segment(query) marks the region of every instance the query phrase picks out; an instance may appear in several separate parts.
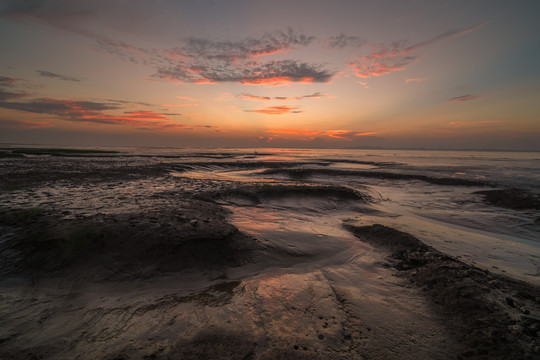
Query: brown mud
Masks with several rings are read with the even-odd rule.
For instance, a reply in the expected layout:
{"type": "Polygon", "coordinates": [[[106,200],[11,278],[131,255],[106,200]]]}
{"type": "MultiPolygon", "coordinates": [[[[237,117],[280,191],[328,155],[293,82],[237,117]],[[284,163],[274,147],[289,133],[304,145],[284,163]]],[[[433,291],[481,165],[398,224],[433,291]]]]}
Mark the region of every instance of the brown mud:
{"type": "Polygon", "coordinates": [[[509,359],[536,358],[540,357],[540,288],[474,267],[441,253],[435,249],[426,245],[411,235],[379,224],[370,226],[358,227],[350,225],[344,225],[360,239],[389,250],[393,268],[398,270],[397,275],[409,280],[412,285],[421,289],[430,300],[434,307],[446,317],[448,328],[466,348],[458,357],[462,358],[509,359]]]}

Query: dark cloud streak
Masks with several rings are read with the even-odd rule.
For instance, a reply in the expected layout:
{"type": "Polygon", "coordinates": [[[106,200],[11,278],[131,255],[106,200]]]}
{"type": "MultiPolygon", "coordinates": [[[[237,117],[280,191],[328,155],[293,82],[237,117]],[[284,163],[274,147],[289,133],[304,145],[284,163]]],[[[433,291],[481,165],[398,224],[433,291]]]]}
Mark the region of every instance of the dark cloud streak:
{"type": "Polygon", "coordinates": [[[80,79],[73,77],[57,74],[47,71],[37,70],[38,74],[43,77],[46,77],[60,80],[67,81],[76,82],[80,82],[80,79]]]}
{"type": "Polygon", "coordinates": [[[363,39],[358,36],[353,36],[344,34],[343,32],[338,35],[329,37],[322,41],[324,47],[331,50],[336,49],[341,49],[349,47],[358,48],[364,45],[367,41],[363,39]]]}
{"type": "Polygon", "coordinates": [[[319,93],[321,92],[316,92],[316,93],[300,96],[293,97],[277,96],[272,97],[266,96],[260,96],[254,95],[247,93],[242,93],[236,96],[239,98],[243,100],[261,101],[280,100],[300,100],[308,98],[314,98],[331,97],[330,95],[324,94],[319,93]]]}
{"type": "Polygon", "coordinates": [[[226,40],[218,40],[190,37],[183,39],[184,45],[171,50],[172,54],[199,59],[227,61],[227,62],[250,59],[256,56],[266,55],[289,50],[301,46],[301,47],[308,46],[315,38],[312,36],[307,36],[303,34],[297,34],[289,27],[286,32],[278,31],[271,33],[265,33],[260,38],[251,37],[236,41],[226,40]]]}
{"type": "Polygon", "coordinates": [[[466,94],[468,95],[465,95],[454,97],[448,100],[448,102],[454,102],[452,103],[460,102],[471,101],[476,100],[481,97],[478,95],[470,94],[466,94]]]}

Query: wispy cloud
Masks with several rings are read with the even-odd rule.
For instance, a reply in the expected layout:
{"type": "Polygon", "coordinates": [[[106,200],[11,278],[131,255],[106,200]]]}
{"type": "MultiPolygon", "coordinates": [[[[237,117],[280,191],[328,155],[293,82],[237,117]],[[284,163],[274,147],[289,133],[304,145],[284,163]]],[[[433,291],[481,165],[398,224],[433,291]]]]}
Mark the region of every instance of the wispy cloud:
{"type": "Polygon", "coordinates": [[[252,59],[255,57],[273,54],[290,50],[297,47],[303,47],[308,45],[314,40],[314,36],[307,36],[303,34],[298,34],[290,28],[285,31],[277,31],[270,33],[266,33],[259,37],[250,37],[239,40],[221,40],[202,38],[196,38],[190,37],[183,39],[183,45],[170,50],[169,53],[181,57],[188,57],[201,60],[213,60],[224,61],[228,63],[243,60],[252,59]]]}
{"type": "Polygon", "coordinates": [[[169,118],[171,116],[180,114],[157,112],[148,110],[130,111],[121,111],[121,107],[118,103],[108,102],[101,102],[82,100],[64,100],[45,98],[40,98],[23,101],[12,102],[6,101],[0,101],[0,108],[15,110],[47,115],[54,116],[58,119],[88,124],[126,125],[143,129],[174,130],[184,129],[188,130],[200,127],[206,127],[206,125],[191,126],[187,125],[179,124],[169,118]],[[113,111],[113,114],[107,111],[113,111]]]}
{"type": "Polygon", "coordinates": [[[423,78],[410,78],[405,80],[405,83],[418,82],[422,82],[428,79],[425,77],[423,78]]]}
{"type": "Polygon", "coordinates": [[[28,93],[24,92],[12,91],[12,89],[16,88],[19,83],[23,81],[22,79],[0,76],[0,102],[22,98],[27,97],[28,93]]]}
{"type": "Polygon", "coordinates": [[[97,102],[81,100],[60,100],[45,98],[35,99],[22,102],[0,102],[0,107],[10,109],[42,114],[69,116],[73,115],[96,112],[107,110],[119,109],[120,107],[107,102],[97,102]]]}
{"type": "Polygon", "coordinates": [[[0,102],[10,100],[22,98],[26,97],[29,95],[26,93],[16,92],[5,90],[1,88],[0,89],[0,102]]]}
{"type": "Polygon", "coordinates": [[[22,79],[0,76],[0,86],[6,87],[10,87],[21,81],[22,81],[22,79]]]}
{"type": "Polygon", "coordinates": [[[484,23],[464,29],[451,31],[438,35],[427,40],[408,46],[408,42],[403,40],[394,42],[387,44],[377,45],[377,51],[373,52],[368,55],[359,57],[355,62],[349,63],[352,70],[359,78],[368,78],[376,76],[381,76],[392,72],[404,70],[410,64],[417,60],[418,56],[413,54],[418,51],[438,43],[457,38],[472,32],[486,24],[484,23]]]}
{"type": "Polygon", "coordinates": [[[247,93],[242,93],[236,96],[242,100],[263,101],[267,102],[273,100],[287,101],[294,100],[300,100],[308,98],[321,98],[326,97],[330,98],[334,96],[332,96],[327,94],[323,94],[319,92],[315,93],[301,96],[292,97],[276,96],[272,97],[268,96],[260,96],[254,95],[247,93]]]}
{"type": "Polygon", "coordinates": [[[266,96],[259,96],[246,93],[242,93],[237,96],[242,100],[261,101],[268,101],[272,100],[272,97],[266,96]]]}
{"type": "Polygon", "coordinates": [[[313,139],[317,137],[325,136],[333,138],[351,141],[355,138],[361,136],[367,136],[376,135],[376,132],[359,132],[344,130],[339,130],[319,131],[300,129],[268,129],[264,131],[266,132],[274,134],[280,134],[297,135],[313,139]]]}
{"type": "Polygon", "coordinates": [[[61,80],[65,81],[80,82],[80,79],[78,79],[74,77],[62,75],[46,71],[38,70],[37,69],[38,74],[43,77],[46,77],[61,80]]]}
{"type": "Polygon", "coordinates": [[[230,101],[235,99],[235,97],[233,93],[227,92],[228,93],[223,93],[218,96],[215,99],[214,97],[214,101],[220,101],[218,102],[226,101],[230,101]]]}
{"type": "Polygon", "coordinates": [[[457,128],[462,128],[477,127],[481,126],[497,124],[504,123],[504,121],[498,121],[492,120],[494,121],[459,121],[446,123],[448,127],[457,128]]]}
{"type": "Polygon", "coordinates": [[[336,49],[342,49],[348,47],[358,48],[364,45],[368,41],[358,36],[354,36],[348,35],[341,33],[336,36],[332,36],[328,37],[322,41],[324,47],[331,50],[336,49]]]}
{"type": "Polygon", "coordinates": [[[481,97],[480,95],[468,94],[466,95],[465,95],[454,97],[448,100],[448,102],[458,103],[459,102],[471,101],[479,99],[481,97]]]}
{"type": "Polygon", "coordinates": [[[10,120],[0,119],[0,127],[4,128],[15,129],[34,129],[43,128],[54,127],[54,124],[44,121],[37,121],[15,120],[10,120]]]}
{"type": "Polygon", "coordinates": [[[200,101],[198,99],[186,96],[177,96],[178,99],[185,100],[192,102],[200,101]]]}
{"type": "Polygon", "coordinates": [[[300,106],[269,106],[271,107],[266,107],[261,109],[249,110],[245,110],[245,112],[260,113],[260,114],[273,115],[278,115],[294,113],[301,113],[304,111],[298,110],[300,106]]]}
{"type": "Polygon", "coordinates": [[[184,104],[163,104],[163,106],[172,107],[191,107],[198,106],[198,104],[188,103],[184,104]]]}

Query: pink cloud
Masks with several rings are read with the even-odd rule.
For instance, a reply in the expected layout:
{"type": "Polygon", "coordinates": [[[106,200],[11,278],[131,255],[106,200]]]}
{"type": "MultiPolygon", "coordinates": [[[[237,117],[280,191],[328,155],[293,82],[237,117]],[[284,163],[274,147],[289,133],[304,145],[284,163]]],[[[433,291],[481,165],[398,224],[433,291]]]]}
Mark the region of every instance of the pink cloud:
{"type": "Polygon", "coordinates": [[[319,131],[300,129],[268,129],[264,131],[266,132],[274,134],[283,134],[298,135],[306,137],[313,139],[319,136],[327,136],[333,138],[351,141],[354,137],[376,135],[376,132],[359,132],[344,130],[337,130],[319,131]]]}
{"type": "Polygon", "coordinates": [[[422,82],[428,79],[424,77],[425,78],[410,78],[405,80],[405,83],[418,82],[422,82]]]}
{"type": "Polygon", "coordinates": [[[450,31],[427,40],[413,45],[407,46],[407,41],[396,41],[389,44],[377,45],[378,50],[365,56],[360,56],[356,61],[349,64],[352,71],[360,78],[367,78],[381,76],[397,71],[402,71],[409,65],[420,58],[413,54],[418,51],[438,43],[463,36],[476,30],[486,23],[484,23],[464,29],[450,31]]]}
{"type": "Polygon", "coordinates": [[[278,115],[294,113],[301,113],[304,111],[298,110],[299,106],[269,106],[271,107],[266,107],[261,109],[251,110],[245,110],[246,112],[250,112],[271,115],[278,115]]]}
{"type": "MultiPolygon", "coordinates": [[[[36,99],[21,102],[0,102],[0,107],[15,110],[55,116],[59,119],[75,122],[90,124],[122,125],[148,129],[149,128],[160,130],[181,129],[186,130],[193,129],[197,127],[205,127],[205,125],[194,126],[179,124],[170,119],[169,116],[179,114],[172,114],[146,110],[130,111],[125,111],[118,113],[109,113],[110,110],[119,111],[121,108],[118,101],[99,102],[82,100],[62,100],[46,98],[36,99]]],[[[21,123],[26,126],[47,126],[47,123],[31,122],[21,123]]],[[[190,114],[199,116],[191,118],[204,118],[199,114],[190,114]]]]}

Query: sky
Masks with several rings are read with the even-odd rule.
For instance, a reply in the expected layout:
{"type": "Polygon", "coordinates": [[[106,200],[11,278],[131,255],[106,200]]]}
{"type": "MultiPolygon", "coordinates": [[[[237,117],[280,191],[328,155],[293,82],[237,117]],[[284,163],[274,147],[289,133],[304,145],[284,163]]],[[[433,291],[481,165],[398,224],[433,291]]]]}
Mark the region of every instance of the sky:
{"type": "Polygon", "coordinates": [[[214,0],[184,1],[162,0],[0,0],[0,143],[101,146],[368,148],[490,149],[509,150],[540,150],[540,1],[458,0],[302,1],[214,0]]]}

